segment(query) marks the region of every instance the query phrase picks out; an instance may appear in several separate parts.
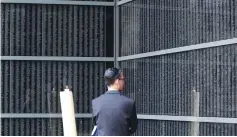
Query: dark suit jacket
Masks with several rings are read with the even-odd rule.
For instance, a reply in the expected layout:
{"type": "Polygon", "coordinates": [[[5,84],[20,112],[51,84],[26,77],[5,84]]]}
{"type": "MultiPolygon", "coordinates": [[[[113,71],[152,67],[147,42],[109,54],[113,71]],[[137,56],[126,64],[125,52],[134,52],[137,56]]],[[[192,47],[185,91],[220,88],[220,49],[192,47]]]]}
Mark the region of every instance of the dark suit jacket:
{"type": "Polygon", "coordinates": [[[94,122],[97,126],[97,132],[99,136],[128,136],[136,132],[137,126],[137,117],[135,103],[132,99],[128,98],[123,95],[118,91],[107,91],[106,93],[97,98],[93,100],[92,99],[93,118],[94,122]]]}

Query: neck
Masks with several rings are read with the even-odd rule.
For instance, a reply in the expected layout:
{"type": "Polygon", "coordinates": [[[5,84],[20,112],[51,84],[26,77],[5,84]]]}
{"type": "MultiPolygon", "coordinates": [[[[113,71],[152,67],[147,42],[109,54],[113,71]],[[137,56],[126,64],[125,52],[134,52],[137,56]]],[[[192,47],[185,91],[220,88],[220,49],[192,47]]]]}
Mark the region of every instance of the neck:
{"type": "Polygon", "coordinates": [[[111,90],[115,90],[119,91],[119,90],[113,87],[108,87],[109,92],[111,90]]]}

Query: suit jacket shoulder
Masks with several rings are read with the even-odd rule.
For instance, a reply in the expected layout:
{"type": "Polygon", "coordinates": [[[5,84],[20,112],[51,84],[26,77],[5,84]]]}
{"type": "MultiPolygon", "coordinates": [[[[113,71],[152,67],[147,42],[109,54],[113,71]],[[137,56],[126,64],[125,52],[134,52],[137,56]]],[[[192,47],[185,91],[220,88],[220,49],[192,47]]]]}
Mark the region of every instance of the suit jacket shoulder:
{"type": "Polygon", "coordinates": [[[108,94],[104,94],[102,95],[98,96],[100,97],[95,98],[92,100],[92,104],[93,114],[96,115],[98,114],[99,110],[102,106],[101,105],[105,103],[105,105],[109,104],[109,101],[107,100],[112,99],[113,101],[117,101],[120,105],[125,107],[129,110],[131,110],[135,102],[134,100],[122,94],[115,94],[112,96],[111,96],[108,94]]]}

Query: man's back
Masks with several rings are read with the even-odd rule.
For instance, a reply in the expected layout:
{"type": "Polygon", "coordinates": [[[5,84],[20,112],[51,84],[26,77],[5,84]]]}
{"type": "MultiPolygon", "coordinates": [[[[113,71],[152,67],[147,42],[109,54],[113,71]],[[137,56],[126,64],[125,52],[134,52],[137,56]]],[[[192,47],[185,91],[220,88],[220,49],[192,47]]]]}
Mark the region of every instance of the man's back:
{"type": "Polygon", "coordinates": [[[135,105],[134,101],[120,94],[120,93],[121,92],[113,90],[115,91],[109,91],[107,92],[103,95],[97,98],[92,101],[93,114],[95,122],[96,122],[98,133],[99,136],[127,136],[134,133],[137,127],[137,119],[135,105]]]}

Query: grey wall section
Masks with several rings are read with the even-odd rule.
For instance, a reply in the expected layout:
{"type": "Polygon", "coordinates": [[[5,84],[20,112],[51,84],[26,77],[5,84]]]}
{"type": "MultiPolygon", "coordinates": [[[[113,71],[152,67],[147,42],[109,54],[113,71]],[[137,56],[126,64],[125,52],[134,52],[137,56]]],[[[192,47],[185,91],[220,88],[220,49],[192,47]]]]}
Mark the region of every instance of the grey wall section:
{"type": "MultiPolygon", "coordinates": [[[[187,122],[167,121],[156,121],[144,120],[140,120],[139,123],[138,130],[135,135],[140,136],[190,136],[192,128],[191,123],[187,122]]],[[[236,131],[237,124],[230,124],[212,123],[200,123],[200,131],[199,135],[202,136],[211,136],[209,135],[216,136],[232,136],[237,134],[236,131]]]]}
{"type": "Polygon", "coordinates": [[[134,134],[137,136],[188,136],[190,131],[190,124],[189,122],[185,122],[167,121],[161,121],[143,120],[139,120],[139,124],[137,132],[134,134]]]}
{"type": "MultiPolygon", "coordinates": [[[[145,114],[184,116],[194,115],[193,97],[192,90],[200,92],[200,100],[199,117],[218,117],[237,118],[237,95],[235,91],[237,91],[237,45],[231,44],[218,47],[144,58],[120,62],[120,67],[124,69],[127,79],[126,94],[136,100],[138,113],[145,114]]],[[[54,5],[10,4],[1,4],[2,27],[1,40],[2,56],[25,56],[88,57],[113,57],[113,7],[92,6],[54,5]]],[[[208,42],[229,39],[237,37],[237,4],[235,0],[210,0],[206,1],[198,0],[184,0],[180,1],[172,0],[135,0],[120,6],[120,56],[130,55],[208,42]]],[[[42,113],[50,115],[52,113],[60,113],[59,95],[58,91],[66,85],[73,89],[76,113],[91,113],[91,99],[100,95],[104,90],[102,78],[104,70],[108,67],[112,67],[114,63],[100,62],[48,61],[17,61],[3,60],[1,67],[2,75],[1,79],[2,113],[42,113]]],[[[53,118],[1,118],[1,135],[63,135],[61,119],[53,118]]],[[[136,135],[193,135],[193,124],[190,122],[158,120],[139,120],[139,126],[136,135]]],[[[237,124],[199,123],[199,135],[236,135],[237,124]]],[[[89,135],[92,127],[90,119],[77,118],[78,135],[89,135]]]]}
{"type": "MultiPolygon", "coordinates": [[[[196,50],[165,55],[136,59],[125,61],[120,61],[120,67],[123,68],[126,78],[126,88],[125,93],[130,97],[136,100],[137,110],[139,114],[146,114],[182,116],[190,116],[194,115],[194,109],[193,90],[200,92],[200,96],[199,117],[218,117],[237,118],[237,44],[225,45],[219,47],[196,50]]],[[[120,21],[121,25],[120,40],[120,56],[124,56],[179,47],[221,40],[233,38],[237,38],[237,1],[233,0],[220,1],[212,0],[205,1],[199,0],[184,0],[180,1],[174,0],[133,0],[132,2],[122,5],[120,9],[120,21]]],[[[192,135],[192,126],[191,122],[160,121],[144,120],[140,120],[137,135],[192,135]]],[[[199,131],[199,135],[237,135],[236,129],[237,124],[200,123],[199,131]]]]}
{"type": "MultiPolygon", "coordinates": [[[[2,56],[35,56],[78,57],[111,57],[114,55],[108,51],[113,51],[113,28],[113,7],[93,6],[54,5],[17,4],[1,4],[2,26],[1,44],[2,52],[2,56]]],[[[73,90],[76,113],[91,113],[91,100],[104,92],[105,88],[103,81],[103,76],[104,70],[108,67],[113,66],[113,62],[97,62],[57,61],[10,61],[6,60],[1,62],[1,70],[2,74],[1,81],[1,95],[2,113],[45,113],[50,115],[50,113],[61,113],[59,95],[60,90],[67,85],[73,90]]],[[[23,135],[27,136],[32,135],[63,135],[62,124],[61,119],[45,119],[2,119],[1,131],[1,135],[6,135],[10,136],[15,135],[19,136],[23,135]]],[[[81,119],[77,118],[78,135],[88,135],[92,127],[90,119],[81,119]]]]}
{"type": "Polygon", "coordinates": [[[236,131],[237,127],[237,124],[224,124],[218,123],[220,124],[214,123],[200,123],[200,134],[198,135],[203,136],[207,136],[211,135],[216,136],[235,136],[237,135],[236,131]]]}
{"type": "Polygon", "coordinates": [[[60,107],[59,92],[61,89],[67,85],[73,90],[74,98],[76,106],[75,113],[90,113],[91,99],[100,95],[105,90],[104,85],[102,80],[104,71],[106,68],[106,63],[98,62],[59,62],[43,61],[45,62],[37,61],[2,61],[2,70],[3,74],[2,85],[2,95],[5,97],[1,100],[4,102],[2,108],[2,113],[61,113],[60,107]]]}
{"type": "Polygon", "coordinates": [[[90,57],[106,57],[106,50],[105,50],[107,42],[106,35],[106,30],[108,18],[112,18],[110,14],[106,16],[107,11],[114,8],[107,7],[81,6],[55,5],[44,5],[22,4],[2,4],[2,12],[1,10],[2,18],[2,39],[2,56],[67,56],[90,57]]]}
{"type": "Polygon", "coordinates": [[[182,0],[178,1],[174,0],[133,0],[133,1],[123,5],[121,5],[120,12],[121,31],[120,33],[121,47],[120,55],[123,56],[147,52],[184,46],[221,40],[237,37],[237,8],[237,1],[233,0],[227,0],[223,1],[217,0],[204,0],[206,1],[198,0],[182,0]]]}
{"type": "MultiPolygon", "coordinates": [[[[39,119],[2,119],[2,126],[1,124],[2,135],[9,135],[11,134],[13,136],[47,136],[52,135],[59,136],[63,136],[63,128],[62,119],[47,119],[41,118],[39,119]]],[[[77,130],[78,128],[77,134],[81,136],[84,135],[89,135],[90,133],[91,123],[90,125],[91,121],[90,119],[76,119],[76,124],[77,130]]]]}
{"type": "Polygon", "coordinates": [[[200,92],[200,112],[199,116],[206,117],[228,117],[237,118],[237,110],[236,106],[237,100],[236,92],[237,87],[236,82],[237,84],[237,44],[226,46],[179,53],[161,56],[125,61],[121,62],[120,64],[124,70],[126,77],[127,86],[126,87],[126,93],[137,101],[137,109],[138,113],[143,114],[171,115],[180,116],[191,116],[193,111],[192,91],[195,90],[200,92]]]}

